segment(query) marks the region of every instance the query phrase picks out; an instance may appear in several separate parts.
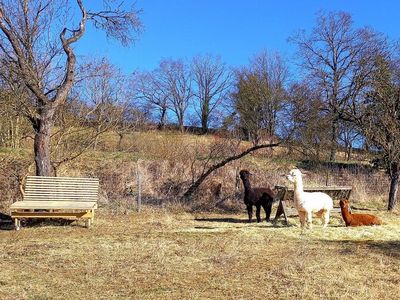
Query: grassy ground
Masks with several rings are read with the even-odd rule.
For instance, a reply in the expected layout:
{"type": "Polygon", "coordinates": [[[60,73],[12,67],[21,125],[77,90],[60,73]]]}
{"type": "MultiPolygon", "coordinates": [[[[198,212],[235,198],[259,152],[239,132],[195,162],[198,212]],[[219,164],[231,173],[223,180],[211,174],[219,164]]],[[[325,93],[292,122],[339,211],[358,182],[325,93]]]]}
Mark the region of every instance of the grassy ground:
{"type": "Polygon", "coordinates": [[[297,218],[290,218],[288,227],[279,224],[275,226],[269,223],[246,223],[246,215],[196,214],[176,213],[164,210],[145,207],[142,213],[136,213],[112,215],[104,211],[99,212],[95,225],[87,231],[82,224],[73,223],[67,226],[46,225],[24,228],[19,232],[0,229],[0,299],[7,299],[398,299],[400,291],[400,219],[398,214],[378,212],[386,224],[378,227],[345,228],[338,214],[333,215],[329,228],[323,230],[317,220],[312,231],[300,231],[297,218]]]}

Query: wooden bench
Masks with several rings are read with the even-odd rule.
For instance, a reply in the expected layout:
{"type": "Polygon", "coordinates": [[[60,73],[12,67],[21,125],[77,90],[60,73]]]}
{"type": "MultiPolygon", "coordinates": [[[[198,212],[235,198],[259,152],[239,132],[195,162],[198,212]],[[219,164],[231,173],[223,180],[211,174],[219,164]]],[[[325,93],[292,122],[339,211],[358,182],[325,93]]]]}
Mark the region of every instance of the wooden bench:
{"type": "Polygon", "coordinates": [[[94,220],[94,212],[97,207],[99,180],[95,178],[52,177],[32,176],[28,176],[26,182],[23,201],[18,201],[12,204],[10,208],[11,212],[11,217],[14,219],[15,227],[18,231],[21,227],[20,218],[47,218],[84,219],[86,222],[86,226],[88,229],[94,220]]]}
{"type": "MultiPolygon", "coordinates": [[[[275,195],[275,200],[279,200],[277,211],[274,220],[275,223],[282,214],[285,218],[286,226],[288,223],[287,217],[288,211],[286,204],[287,199],[293,200],[294,189],[293,187],[289,188],[285,186],[275,186],[275,189],[278,191],[276,197],[275,195]]],[[[352,188],[351,186],[320,186],[316,187],[304,187],[304,192],[322,192],[326,193],[330,196],[335,200],[341,199],[346,198],[344,199],[349,199],[351,194],[352,188]]],[[[340,212],[340,208],[339,210],[336,212],[340,212]]]]}

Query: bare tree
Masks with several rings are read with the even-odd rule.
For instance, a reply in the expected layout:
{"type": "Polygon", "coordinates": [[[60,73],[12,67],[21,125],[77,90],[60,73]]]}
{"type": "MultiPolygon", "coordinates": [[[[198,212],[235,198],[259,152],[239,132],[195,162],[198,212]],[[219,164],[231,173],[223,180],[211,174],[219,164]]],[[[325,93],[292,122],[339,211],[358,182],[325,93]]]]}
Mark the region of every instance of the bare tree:
{"type": "Polygon", "coordinates": [[[83,80],[79,82],[75,91],[78,95],[76,96],[87,105],[87,110],[84,116],[82,116],[95,131],[96,135],[93,145],[93,149],[97,149],[98,139],[102,133],[115,129],[123,117],[124,113],[128,106],[129,101],[127,91],[125,87],[127,86],[126,79],[122,72],[105,59],[100,60],[102,61],[94,62],[88,66],[89,70],[83,80]]]}
{"type": "Polygon", "coordinates": [[[27,122],[23,119],[15,106],[14,96],[13,92],[7,89],[2,89],[0,92],[0,108],[1,106],[0,115],[0,146],[7,147],[15,148],[19,148],[21,140],[27,131],[27,122]]]}
{"type": "Polygon", "coordinates": [[[319,97],[319,94],[315,92],[309,84],[310,83],[303,81],[305,82],[296,83],[291,86],[289,90],[288,105],[286,116],[286,125],[287,145],[290,150],[295,150],[303,156],[313,160],[320,161],[325,150],[329,144],[329,119],[320,111],[324,104],[319,97]]]}
{"type": "Polygon", "coordinates": [[[342,121],[339,126],[339,143],[344,147],[345,151],[345,158],[348,162],[351,158],[352,151],[354,147],[354,146],[358,144],[358,145],[362,144],[362,141],[363,137],[357,125],[351,122],[343,121],[342,121]]]}
{"type": "Polygon", "coordinates": [[[56,177],[60,167],[70,162],[79,157],[92,147],[98,135],[100,134],[87,125],[87,120],[85,117],[89,110],[88,106],[77,98],[69,96],[67,100],[57,111],[54,117],[54,128],[51,135],[51,158],[52,174],[56,177]]]}
{"type": "Polygon", "coordinates": [[[95,27],[105,30],[108,35],[117,39],[126,45],[133,37],[131,29],[137,32],[141,26],[136,10],[123,11],[121,5],[114,9],[107,7],[102,12],[94,12],[87,10],[82,0],[76,0],[75,4],[80,12],[79,23],[75,24],[70,14],[73,10],[69,1],[57,0],[50,1],[36,0],[32,1],[24,0],[15,1],[5,0],[0,2],[0,47],[1,55],[5,58],[4,62],[13,73],[13,78],[23,83],[28,96],[27,111],[26,117],[30,120],[35,133],[34,142],[35,163],[37,175],[46,176],[52,175],[52,171],[50,155],[50,138],[56,112],[65,102],[75,80],[76,58],[72,45],[82,38],[89,20],[93,23],[95,27]],[[71,27],[56,28],[60,24],[71,23],[71,27]]]}
{"type": "Polygon", "coordinates": [[[5,146],[16,148],[20,147],[20,142],[24,139],[31,136],[32,127],[29,122],[30,121],[23,117],[31,112],[30,111],[26,104],[28,96],[25,86],[15,75],[11,68],[12,66],[6,64],[7,60],[3,59],[0,63],[0,84],[1,88],[0,97],[0,107],[2,107],[0,114],[1,140],[5,146]]]}
{"type": "Polygon", "coordinates": [[[132,81],[134,81],[133,85],[136,87],[135,89],[137,93],[136,98],[145,102],[145,106],[149,106],[151,110],[156,110],[157,118],[157,125],[158,129],[163,130],[165,127],[167,120],[167,113],[169,106],[169,101],[170,95],[168,87],[164,77],[165,77],[161,69],[157,69],[152,72],[140,73],[134,74],[132,81]]]}
{"type": "Polygon", "coordinates": [[[367,79],[373,69],[374,56],[381,51],[382,37],[368,28],[354,29],[351,15],[344,12],[323,13],[319,12],[316,23],[311,33],[307,35],[304,30],[299,32],[289,39],[298,46],[299,55],[302,59],[301,67],[306,71],[308,77],[320,94],[325,104],[323,109],[330,119],[331,143],[330,160],[334,161],[336,157],[337,145],[339,134],[339,123],[342,118],[345,109],[350,100],[356,98],[368,83],[367,79]]]}
{"type": "Polygon", "coordinates": [[[383,165],[386,169],[390,179],[390,186],[388,204],[388,210],[393,210],[397,203],[397,198],[400,176],[400,65],[399,61],[394,61],[378,55],[378,58],[374,60],[376,68],[373,74],[371,88],[366,94],[364,98],[357,101],[352,102],[349,108],[353,120],[360,128],[371,144],[375,146],[382,159],[383,165]]]}
{"type": "Polygon", "coordinates": [[[165,60],[160,63],[160,69],[163,85],[165,86],[168,93],[169,107],[174,113],[176,117],[180,131],[183,132],[184,130],[184,124],[186,111],[193,96],[192,83],[192,75],[187,65],[181,60],[176,61],[170,60],[165,60]]]}
{"type": "Polygon", "coordinates": [[[219,57],[214,57],[210,55],[198,56],[193,59],[191,67],[195,85],[194,95],[196,99],[194,106],[201,123],[203,134],[208,131],[210,120],[212,119],[214,111],[220,106],[223,100],[226,100],[231,84],[232,75],[225,65],[219,57]]]}
{"type": "Polygon", "coordinates": [[[285,96],[285,83],[287,79],[287,69],[279,54],[268,54],[265,50],[252,59],[250,67],[237,71],[236,90],[233,94],[233,104],[240,118],[240,125],[244,130],[250,140],[256,145],[261,141],[263,133],[272,138],[275,134],[277,123],[277,115],[280,109],[285,96]]]}

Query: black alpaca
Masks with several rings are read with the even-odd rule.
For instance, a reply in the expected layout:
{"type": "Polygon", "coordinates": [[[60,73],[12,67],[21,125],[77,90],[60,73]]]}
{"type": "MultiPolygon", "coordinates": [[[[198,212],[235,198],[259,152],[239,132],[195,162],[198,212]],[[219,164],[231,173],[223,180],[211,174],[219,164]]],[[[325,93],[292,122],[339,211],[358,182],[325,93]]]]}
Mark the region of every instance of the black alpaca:
{"type": "Polygon", "coordinates": [[[257,222],[261,222],[260,211],[262,206],[266,214],[266,221],[270,221],[271,209],[274,197],[274,192],[269,188],[252,188],[249,180],[250,172],[246,170],[241,170],[239,174],[244,186],[245,193],[244,194],[244,202],[247,208],[249,220],[250,223],[252,221],[253,209],[253,205],[257,206],[256,207],[256,214],[257,222]]]}

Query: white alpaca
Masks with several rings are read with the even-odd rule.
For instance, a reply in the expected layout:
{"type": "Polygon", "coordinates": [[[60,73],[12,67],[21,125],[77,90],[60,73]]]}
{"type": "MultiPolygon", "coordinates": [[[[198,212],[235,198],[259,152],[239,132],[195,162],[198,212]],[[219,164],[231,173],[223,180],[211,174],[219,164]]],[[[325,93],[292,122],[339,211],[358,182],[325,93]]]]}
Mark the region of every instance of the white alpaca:
{"type": "Polygon", "coordinates": [[[302,229],[306,222],[311,230],[312,226],[312,213],[315,212],[317,216],[321,218],[324,227],[326,227],[329,221],[330,212],[333,207],[333,202],[331,197],[324,193],[320,192],[304,192],[303,188],[302,175],[301,171],[297,169],[292,169],[287,176],[288,180],[294,183],[294,200],[295,206],[298,212],[301,225],[302,229]]]}

